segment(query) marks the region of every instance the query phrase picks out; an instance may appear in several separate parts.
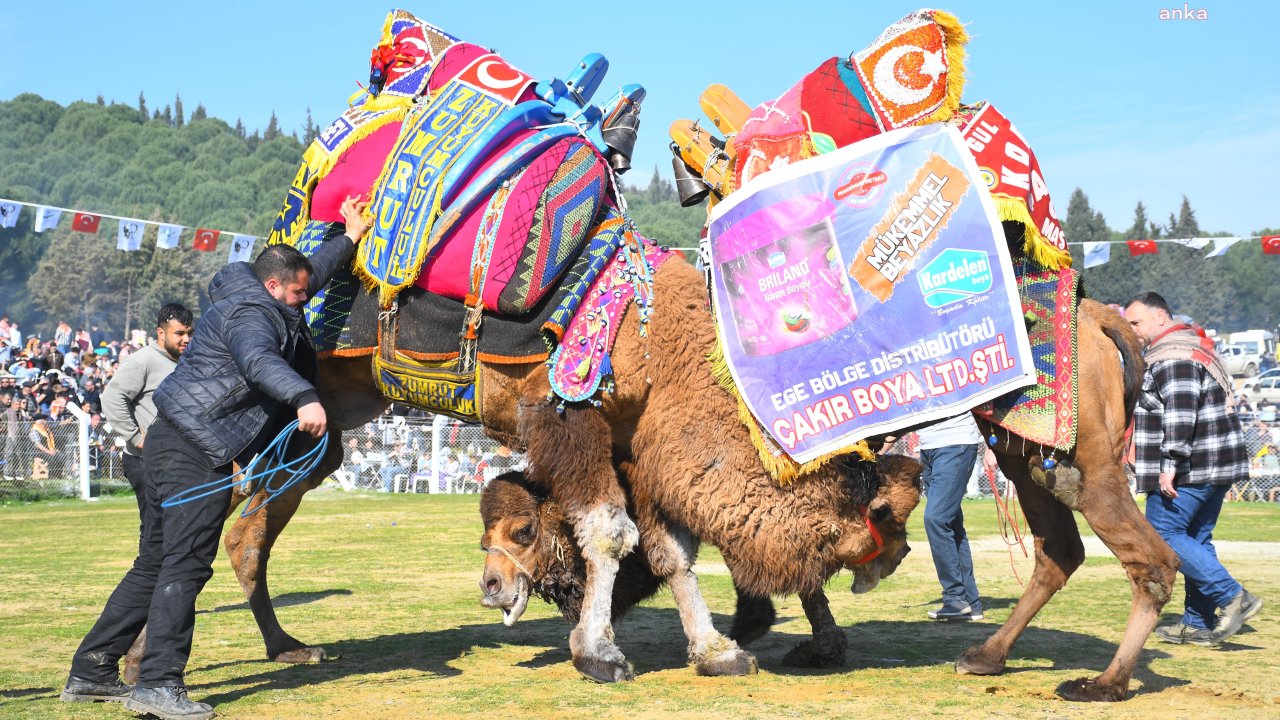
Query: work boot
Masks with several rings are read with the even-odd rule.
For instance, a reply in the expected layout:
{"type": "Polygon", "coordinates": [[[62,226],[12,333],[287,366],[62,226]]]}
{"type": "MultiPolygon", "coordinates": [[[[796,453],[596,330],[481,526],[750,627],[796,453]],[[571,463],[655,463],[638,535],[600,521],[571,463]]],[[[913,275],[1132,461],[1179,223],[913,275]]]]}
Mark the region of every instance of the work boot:
{"type": "Polygon", "coordinates": [[[116,678],[109,682],[95,682],[71,675],[68,680],[60,696],[60,700],[64,702],[101,702],[105,701],[120,702],[125,702],[134,688],[116,678]]]}
{"type": "Polygon", "coordinates": [[[1177,644],[1190,644],[1207,647],[1216,647],[1219,643],[1213,639],[1214,632],[1206,628],[1196,628],[1179,622],[1174,624],[1155,628],[1155,635],[1162,641],[1177,644]]]}
{"type": "Polygon", "coordinates": [[[140,713],[149,713],[163,720],[209,720],[216,716],[211,706],[205,703],[191,701],[188,697],[186,688],[182,686],[166,686],[151,688],[135,688],[124,705],[129,710],[140,713]]]}
{"type": "Polygon", "coordinates": [[[1237,633],[1246,621],[1255,615],[1262,608],[1263,600],[1242,588],[1240,593],[1224,608],[1213,633],[1215,642],[1220,643],[1237,633]]]}

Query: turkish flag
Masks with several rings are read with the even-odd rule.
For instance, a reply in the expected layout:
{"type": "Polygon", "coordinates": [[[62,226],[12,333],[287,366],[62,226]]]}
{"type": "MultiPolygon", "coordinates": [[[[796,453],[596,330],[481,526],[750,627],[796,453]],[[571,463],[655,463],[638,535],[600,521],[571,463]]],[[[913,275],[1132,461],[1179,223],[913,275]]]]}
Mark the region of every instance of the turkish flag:
{"type": "Polygon", "coordinates": [[[1158,245],[1153,240],[1128,240],[1127,243],[1131,256],[1136,256],[1146,254],[1158,254],[1158,245]]]}
{"type": "Polygon", "coordinates": [[[90,233],[98,233],[101,217],[99,216],[87,213],[76,212],[73,218],[72,229],[76,231],[90,233]]]}
{"type": "Polygon", "coordinates": [[[216,230],[200,228],[195,231],[193,248],[198,251],[211,252],[216,250],[220,232],[216,230]]]}
{"type": "Polygon", "coordinates": [[[1272,235],[1268,236],[1262,236],[1261,241],[1262,247],[1264,254],[1276,255],[1280,253],[1280,235],[1272,235]]]}

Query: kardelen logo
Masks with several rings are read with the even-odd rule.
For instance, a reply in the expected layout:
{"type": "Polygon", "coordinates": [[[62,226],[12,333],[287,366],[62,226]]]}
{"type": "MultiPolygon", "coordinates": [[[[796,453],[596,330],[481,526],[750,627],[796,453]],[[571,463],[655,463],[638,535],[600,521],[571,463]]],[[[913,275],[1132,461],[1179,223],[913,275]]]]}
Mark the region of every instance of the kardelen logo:
{"type": "Polygon", "coordinates": [[[963,301],[968,298],[989,291],[994,283],[988,255],[985,251],[952,249],[943,250],[935,259],[920,270],[917,275],[919,285],[926,304],[933,309],[963,301]]]}
{"type": "Polygon", "coordinates": [[[834,199],[857,208],[865,208],[874,204],[883,194],[888,179],[886,174],[878,169],[871,162],[860,162],[852,165],[847,169],[834,193],[834,199]]]}

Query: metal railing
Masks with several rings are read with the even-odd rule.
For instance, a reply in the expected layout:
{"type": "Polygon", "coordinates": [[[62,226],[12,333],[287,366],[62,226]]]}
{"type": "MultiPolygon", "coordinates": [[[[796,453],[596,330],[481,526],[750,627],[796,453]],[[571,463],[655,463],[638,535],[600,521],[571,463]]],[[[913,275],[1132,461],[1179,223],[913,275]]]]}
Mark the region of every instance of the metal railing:
{"type": "MultiPolygon", "coordinates": [[[[427,493],[476,493],[495,476],[510,469],[523,469],[525,458],[484,435],[482,428],[440,416],[422,418],[385,414],[362,428],[343,433],[344,458],[341,468],[333,474],[333,482],[343,490],[427,493]]],[[[94,425],[90,418],[69,405],[70,414],[59,420],[0,422],[0,437],[4,442],[0,459],[0,498],[79,497],[89,499],[104,493],[129,491],[122,464],[123,442],[110,434],[108,425],[94,425]]],[[[1269,422],[1257,416],[1245,416],[1243,424],[1251,463],[1250,478],[1235,485],[1228,496],[1230,500],[1280,502],[1280,422],[1269,422]]],[[[992,497],[992,481],[982,469],[980,453],[966,492],[971,497],[992,497]]],[[[914,434],[907,434],[894,444],[890,451],[918,457],[914,434]]],[[[994,480],[996,491],[1005,493],[1005,478],[999,472],[994,480]]]]}

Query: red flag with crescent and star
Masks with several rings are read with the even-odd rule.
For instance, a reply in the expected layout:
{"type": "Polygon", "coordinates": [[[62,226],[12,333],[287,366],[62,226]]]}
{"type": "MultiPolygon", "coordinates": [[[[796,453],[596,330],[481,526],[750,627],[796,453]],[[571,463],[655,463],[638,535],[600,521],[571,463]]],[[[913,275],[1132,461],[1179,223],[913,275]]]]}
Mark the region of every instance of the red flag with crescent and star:
{"type": "Polygon", "coordinates": [[[73,217],[72,230],[80,232],[93,233],[97,233],[100,225],[100,216],[87,213],[76,212],[73,217]]]}
{"type": "Polygon", "coordinates": [[[1135,256],[1147,254],[1158,254],[1158,245],[1153,240],[1128,240],[1127,243],[1131,256],[1135,256]]]}
{"type": "Polygon", "coordinates": [[[198,251],[211,252],[216,250],[218,241],[220,235],[220,231],[204,228],[200,228],[195,231],[193,248],[198,251]]]}
{"type": "Polygon", "coordinates": [[[1280,254],[1280,235],[1270,235],[1261,237],[1261,243],[1264,254],[1275,255],[1280,254]]]}

